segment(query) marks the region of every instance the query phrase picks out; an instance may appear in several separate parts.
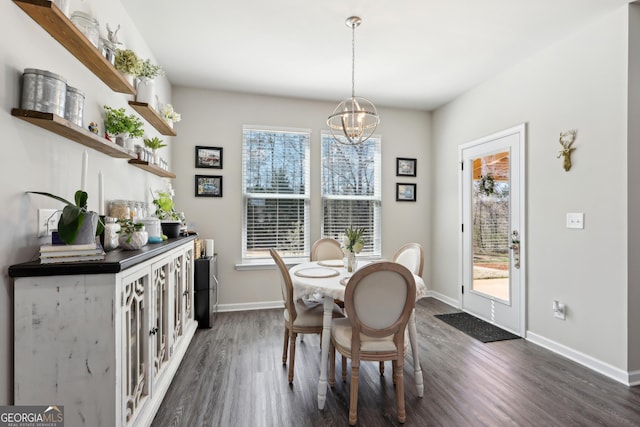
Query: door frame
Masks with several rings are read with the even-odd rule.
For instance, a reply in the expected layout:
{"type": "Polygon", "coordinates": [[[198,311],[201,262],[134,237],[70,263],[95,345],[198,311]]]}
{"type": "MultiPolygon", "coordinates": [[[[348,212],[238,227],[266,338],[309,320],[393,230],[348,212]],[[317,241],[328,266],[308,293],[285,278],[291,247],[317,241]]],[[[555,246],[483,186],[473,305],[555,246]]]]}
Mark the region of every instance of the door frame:
{"type": "MultiPolygon", "coordinates": [[[[519,148],[520,154],[518,163],[520,179],[518,203],[519,213],[520,255],[520,299],[512,302],[520,305],[519,330],[511,332],[525,338],[526,326],[527,304],[526,294],[527,288],[526,284],[527,270],[526,244],[527,240],[526,225],[526,144],[526,123],[517,125],[465,143],[458,146],[458,157],[459,169],[463,164],[463,154],[464,150],[510,135],[519,134],[519,148]]],[[[459,225],[458,232],[458,308],[463,310],[463,284],[469,289],[469,284],[464,284],[464,262],[465,258],[463,252],[464,235],[462,228],[464,218],[463,189],[463,175],[460,170],[458,177],[459,225]]]]}

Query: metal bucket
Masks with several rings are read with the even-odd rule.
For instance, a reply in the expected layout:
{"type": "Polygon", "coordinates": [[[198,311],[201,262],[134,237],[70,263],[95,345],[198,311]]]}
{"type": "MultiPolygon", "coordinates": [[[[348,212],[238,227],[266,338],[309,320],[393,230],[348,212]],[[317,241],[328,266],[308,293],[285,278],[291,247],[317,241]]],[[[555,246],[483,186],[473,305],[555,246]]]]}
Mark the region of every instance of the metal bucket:
{"type": "Polygon", "coordinates": [[[67,86],[65,79],[58,75],[45,70],[31,69],[24,69],[23,78],[23,83],[21,101],[21,109],[33,110],[42,112],[53,113],[63,118],[65,113],[66,91],[67,86]]]}
{"type": "Polygon", "coordinates": [[[85,96],[83,92],[76,88],[67,85],[66,90],[66,95],[65,112],[64,117],[69,121],[83,128],[83,111],[85,96]]]}

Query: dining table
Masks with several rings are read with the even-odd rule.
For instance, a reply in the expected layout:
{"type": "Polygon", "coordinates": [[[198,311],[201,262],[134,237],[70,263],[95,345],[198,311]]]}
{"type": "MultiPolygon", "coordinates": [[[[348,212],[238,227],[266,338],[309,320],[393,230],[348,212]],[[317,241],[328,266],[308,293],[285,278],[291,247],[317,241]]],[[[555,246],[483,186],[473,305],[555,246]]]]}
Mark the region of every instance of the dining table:
{"type": "MultiPolygon", "coordinates": [[[[290,268],[289,272],[292,280],[295,299],[313,296],[321,296],[323,300],[323,328],[321,348],[320,373],[318,384],[318,406],[320,410],[324,408],[328,383],[328,360],[330,341],[332,315],[334,300],[344,301],[345,290],[349,278],[355,273],[347,271],[342,259],[337,260],[311,261],[298,264],[290,268]]],[[[419,356],[419,348],[417,344],[417,334],[414,307],[407,326],[414,364],[414,371],[418,396],[422,397],[424,393],[423,379],[419,356]]],[[[413,274],[416,285],[416,300],[426,296],[427,290],[424,280],[420,276],[413,274]]],[[[376,261],[357,260],[356,270],[370,263],[376,261]]]]}

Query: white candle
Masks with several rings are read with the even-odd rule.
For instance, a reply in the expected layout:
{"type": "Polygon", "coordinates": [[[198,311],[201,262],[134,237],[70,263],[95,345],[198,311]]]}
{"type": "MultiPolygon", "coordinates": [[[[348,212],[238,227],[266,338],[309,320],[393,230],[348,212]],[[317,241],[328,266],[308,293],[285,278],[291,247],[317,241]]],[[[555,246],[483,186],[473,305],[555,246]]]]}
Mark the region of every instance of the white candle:
{"type": "Polygon", "coordinates": [[[80,188],[82,191],[86,191],[86,184],[88,165],[88,152],[86,149],[83,154],[82,163],[81,180],[81,184],[80,188]]]}
{"type": "Polygon", "coordinates": [[[98,214],[102,216],[103,215],[105,210],[104,207],[104,182],[103,175],[102,171],[99,171],[98,178],[98,204],[99,202],[98,210],[98,214]]]}

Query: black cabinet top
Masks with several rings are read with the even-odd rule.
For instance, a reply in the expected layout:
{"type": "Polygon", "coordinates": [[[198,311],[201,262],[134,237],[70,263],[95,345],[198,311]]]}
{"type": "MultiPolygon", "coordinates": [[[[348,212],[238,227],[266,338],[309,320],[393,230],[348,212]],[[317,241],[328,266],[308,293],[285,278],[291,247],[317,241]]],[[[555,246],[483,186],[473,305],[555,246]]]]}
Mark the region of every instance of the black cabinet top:
{"type": "Polygon", "coordinates": [[[169,239],[161,243],[148,244],[139,250],[130,251],[119,248],[113,251],[107,252],[105,259],[100,261],[87,261],[52,264],[43,264],[38,260],[23,263],[10,266],[8,270],[9,276],[14,278],[19,277],[48,276],[93,274],[112,274],[120,272],[134,266],[147,260],[155,257],[195,239],[198,235],[192,235],[188,236],[169,239]]]}

